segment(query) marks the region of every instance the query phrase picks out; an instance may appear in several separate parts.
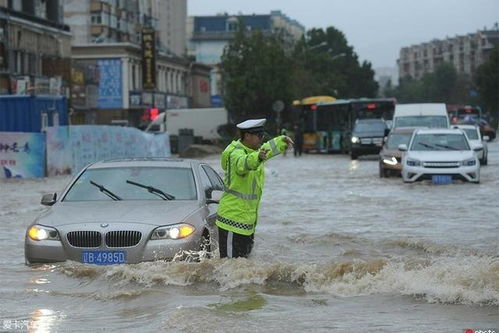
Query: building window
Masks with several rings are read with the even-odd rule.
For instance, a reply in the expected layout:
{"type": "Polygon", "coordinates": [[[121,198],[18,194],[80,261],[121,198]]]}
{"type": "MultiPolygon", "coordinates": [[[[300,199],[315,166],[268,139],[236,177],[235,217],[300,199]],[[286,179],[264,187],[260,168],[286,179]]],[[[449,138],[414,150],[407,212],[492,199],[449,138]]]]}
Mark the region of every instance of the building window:
{"type": "Polygon", "coordinates": [[[228,19],[226,23],[226,30],[229,31],[236,31],[238,27],[238,22],[237,18],[233,17],[232,17],[228,19]]]}
{"type": "Polygon", "coordinates": [[[102,19],[100,13],[98,14],[92,14],[91,17],[91,23],[94,24],[102,24],[102,19]]]}
{"type": "Polygon", "coordinates": [[[134,90],[137,88],[136,81],[137,83],[136,75],[136,71],[135,67],[137,66],[133,65],[132,66],[132,90],[134,90]]]}

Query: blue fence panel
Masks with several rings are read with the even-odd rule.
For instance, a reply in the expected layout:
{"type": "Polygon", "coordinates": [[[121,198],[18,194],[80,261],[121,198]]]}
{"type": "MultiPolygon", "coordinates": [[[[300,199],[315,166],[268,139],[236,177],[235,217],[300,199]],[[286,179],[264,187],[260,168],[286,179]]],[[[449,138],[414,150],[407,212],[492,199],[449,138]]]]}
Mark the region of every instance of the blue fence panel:
{"type": "Polygon", "coordinates": [[[42,113],[47,113],[48,126],[53,126],[54,114],[58,114],[59,125],[63,126],[68,124],[67,106],[67,102],[65,97],[41,96],[0,96],[0,131],[5,132],[40,132],[42,124],[42,113]]]}

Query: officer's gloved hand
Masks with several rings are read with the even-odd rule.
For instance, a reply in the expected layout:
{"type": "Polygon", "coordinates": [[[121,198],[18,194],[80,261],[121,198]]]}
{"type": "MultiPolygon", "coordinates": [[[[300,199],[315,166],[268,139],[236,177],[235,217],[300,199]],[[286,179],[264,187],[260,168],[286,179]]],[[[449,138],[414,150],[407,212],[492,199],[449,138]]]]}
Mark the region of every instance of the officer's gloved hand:
{"type": "Polygon", "coordinates": [[[288,136],[284,136],[283,140],[289,145],[287,146],[292,146],[294,145],[294,141],[289,137],[288,136]]]}

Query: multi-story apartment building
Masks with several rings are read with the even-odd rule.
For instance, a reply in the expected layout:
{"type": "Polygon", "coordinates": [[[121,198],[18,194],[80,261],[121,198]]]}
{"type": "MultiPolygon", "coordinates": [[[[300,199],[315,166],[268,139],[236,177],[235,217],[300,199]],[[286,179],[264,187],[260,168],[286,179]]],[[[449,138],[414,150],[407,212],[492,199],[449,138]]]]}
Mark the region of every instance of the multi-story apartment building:
{"type": "Polygon", "coordinates": [[[26,0],[20,1],[0,0],[0,94],[60,95],[65,93],[70,81],[70,60],[71,50],[70,46],[71,36],[68,26],[63,24],[62,6],[59,0],[26,0]]]}
{"type": "Polygon", "coordinates": [[[161,44],[167,51],[179,56],[186,54],[186,28],[187,8],[187,4],[186,0],[162,0],[160,1],[158,30],[161,44]]]}
{"type": "Polygon", "coordinates": [[[147,121],[147,115],[149,110],[195,106],[209,106],[209,92],[205,91],[209,81],[209,66],[194,63],[182,57],[185,47],[186,0],[92,0],[88,1],[72,0],[65,0],[65,18],[75,35],[72,46],[73,64],[72,106],[75,112],[73,118],[74,123],[110,124],[115,120],[124,120],[134,126],[143,126],[147,121]],[[204,84],[193,85],[198,81],[204,84]],[[178,32],[183,29],[184,33],[178,32]]]}
{"type": "Polygon", "coordinates": [[[291,19],[279,11],[273,11],[269,14],[265,15],[231,15],[227,14],[212,16],[201,16],[189,17],[187,24],[187,35],[189,40],[188,49],[188,54],[195,57],[196,61],[214,66],[210,75],[211,86],[212,104],[217,106],[221,101],[221,77],[220,72],[216,65],[220,63],[224,48],[234,36],[240,21],[243,23],[247,31],[259,30],[266,34],[281,33],[288,42],[292,44],[300,39],[305,34],[305,28],[295,20],[291,19]]]}
{"type": "Polygon", "coordinates": [[[295,20],[291,19],[279,11],[273,11],[267,15],[230,15],[226,14],[214,16],[200,16],[190,17],[188,21],[187,32],[189,40],[189,54],[195,56],[197,61],[213,65],[219,63],[224,48],[233,37],[238,27],[239,19],[244,23],[246,31],[259,30],[266,34],[270,34],[280,32],[291,42],[299,40],[305,32],[305,28],[295,20]]]}
{"type": "Polygon", "coordinates": [[[488,59],[489,52],[499,43],[499,28],[492,30],[485,30],[462,36],[458,36],[441,40],[435,40],[417,45],[402,48],[400,51],[400,57],[397,61],[399,69],[399,78],[410,77],[420,79],[424,74],[433,72],[436,67],[443,62],[447,62],[453,64],[459,74],[472,75],[475,71],[477,67],[488,59]]]}

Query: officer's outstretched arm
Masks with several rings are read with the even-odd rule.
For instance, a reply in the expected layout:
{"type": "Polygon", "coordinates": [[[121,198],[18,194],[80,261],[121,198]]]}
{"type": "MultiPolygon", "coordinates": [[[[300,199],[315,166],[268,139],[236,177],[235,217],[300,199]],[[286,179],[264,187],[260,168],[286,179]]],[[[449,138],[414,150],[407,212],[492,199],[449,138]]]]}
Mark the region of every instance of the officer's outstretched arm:
{"type": "Polygon", "coordinates": [[[269,150],[264,160],[265,161],[284,152],[287,148],[288,144],[285,140],[286,136],[282,135],[281,135],[270,140],[265,143],[264,143],[260,149],[265,149],[269,150]]]}
{"type": "Polygon", "coordinates": [[[259,151],[255,151],[251,153],[247,154],[241,149],[235,150],[231,155],[231,165],[234,165],[238,174],[243,175],[247,173],[252,170],[256,170],[261,163],[283,152],[287,149],[287,144],[285,140],[285,136],[279,136],[272,139],[262,145],[261,149],[265,149],[268,151],[265,158],[262,160],[260,160],[259,155],[259,151]]]}

